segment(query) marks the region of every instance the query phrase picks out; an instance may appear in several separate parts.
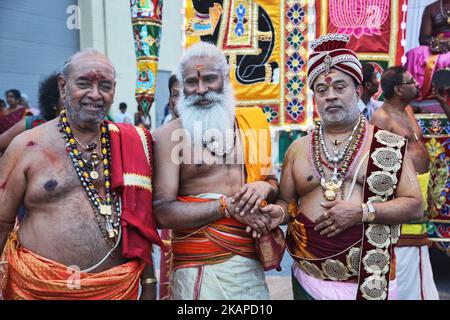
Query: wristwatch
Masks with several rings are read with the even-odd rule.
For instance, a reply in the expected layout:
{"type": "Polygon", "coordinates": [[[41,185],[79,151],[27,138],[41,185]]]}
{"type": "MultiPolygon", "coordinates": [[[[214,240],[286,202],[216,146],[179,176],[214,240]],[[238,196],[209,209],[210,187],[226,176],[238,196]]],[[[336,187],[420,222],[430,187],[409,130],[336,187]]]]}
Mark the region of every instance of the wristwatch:
{"type": "Polygon", "coordinates": [[[374,221],[376,217],[376,214],[375,209],[372,203],[371,202],[367,202],[368,211],[368,215],[367,222],[369,222],[369,223],[374,221]]]}

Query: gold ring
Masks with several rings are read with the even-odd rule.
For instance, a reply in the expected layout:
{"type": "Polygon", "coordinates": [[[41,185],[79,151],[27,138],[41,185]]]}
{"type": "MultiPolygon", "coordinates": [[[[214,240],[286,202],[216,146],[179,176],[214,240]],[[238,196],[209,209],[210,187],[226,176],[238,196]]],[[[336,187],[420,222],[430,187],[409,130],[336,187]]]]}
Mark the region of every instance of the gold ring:
{"type": "Polygon", "coordinates": [[[332,232],[336,231],[336,227],[332,224],[330,227],[330,228],[332,232]]]}
{"type": "Polygon", "coordinates": [[[324,216],[327,220],[329,217],[328,211],[327,210],[324,214],[324,216]]]}

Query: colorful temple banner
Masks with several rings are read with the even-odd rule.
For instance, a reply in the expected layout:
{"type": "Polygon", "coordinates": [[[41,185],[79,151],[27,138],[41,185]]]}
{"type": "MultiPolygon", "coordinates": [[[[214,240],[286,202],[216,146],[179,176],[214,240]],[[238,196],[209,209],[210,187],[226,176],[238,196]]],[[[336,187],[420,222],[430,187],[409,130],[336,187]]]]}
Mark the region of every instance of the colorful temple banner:
{"type": "Polygon", "coordinates": [[[430,179],[428,191],[428,215],[429,219],[428,226],[428,235],[430,240],[432,240],[437,247],[445,251],[450,255],[450,122],[443,114],[427,114],[425,115],[416,115],[419,124],[423,131],[427,149],[430,156],[430,179]]]}
{"type": "Polygon", "coordinates": [[[145,114],[149,114],[148,113],[153,102],[156,88],[156,78],[158,67],[159,52],[161,35],[162,15],[162,10],[163,0],[130,0],[133,33],[137,63],[137,82],[135,95],[138,103],[142,108],[145,114]]]}
{"type": "Polygon", "coordinates": [[[258,106],[262,108],[269,122],[273,125],[283,125],[290,124],[307,125],[306,91],[307,25],[308,8],[307,1],[279,0],[186,0],[185,18],[186,48],[199,41],[205,41],[215,43],[227,56],[231,67],[230,76],[235,92],[238,104],[242,106],[258,106]]]}
{"type": "Polygon", "coordinates": [[[371,61],[377,64],[383,69],[393,65],[400,65],[404,59],[404,52],[406,24],[407,0],[323,0],[315,2],[316,14],[317,18],[316,23],[316,37],[328,33],[342,33],[350,35],[350,40],[348,47],[356,52],[362,61],[371,61]]]}

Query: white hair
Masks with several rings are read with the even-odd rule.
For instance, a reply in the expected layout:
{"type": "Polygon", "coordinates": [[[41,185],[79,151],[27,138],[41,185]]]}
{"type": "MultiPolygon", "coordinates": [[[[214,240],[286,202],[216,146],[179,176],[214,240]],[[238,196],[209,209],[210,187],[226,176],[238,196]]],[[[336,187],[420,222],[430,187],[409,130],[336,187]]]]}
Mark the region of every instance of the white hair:
{"type": "Polygon", "coordinates": [[[177,77],[182,85],[184,80],[183,73],[184,69],[191,59],[196,58],[212,58],[214,61],[214,65],[217,71],[221,72],[224,79],[228,76],[229,72],[229,66],[226,59],[225,55],[214,45],[210,43],[204,42],[199,42],[189,47],[185,52],[180,61],[179,68],[177,73],[177,77]]]}
{"type": "Polygon", "coordinates": [[[110,63],[113,69],[114,77],[116,76],[116,72],[114,67],[111,61],[101,52],[93,48],[86,48],[82,50],[77,52],[71,56],[65,61],[63,66],[60,71],[60,75],[67,81],[69,78],[72,63],[75,58],[81,55],[98,55],[105,56],[110,63]]]}

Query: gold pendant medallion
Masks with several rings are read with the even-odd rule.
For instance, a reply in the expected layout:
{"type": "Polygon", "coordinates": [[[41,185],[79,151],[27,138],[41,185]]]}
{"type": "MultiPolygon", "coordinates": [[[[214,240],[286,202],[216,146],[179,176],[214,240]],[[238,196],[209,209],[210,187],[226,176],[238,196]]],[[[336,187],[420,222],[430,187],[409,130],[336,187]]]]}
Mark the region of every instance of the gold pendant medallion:
{"type": "Polygon", "coordinates": [[[330,181],[326,182],[324,178],[322,178],[321,181],[321,185],[324,189],[324,195],[325,199],[329,201],[333,201],[336,200],[337,196],[336,190],[337,192],[341,187],[343,182],[340,180],[336,181],[338,182],[330,181]]]}
{"type": "Polygon", "coordinates": [[[89,174],[91,178],[91,179],[96,180],[99,178],[99,173],[96,171],[94,170],[89,173],[89,174]]]}

